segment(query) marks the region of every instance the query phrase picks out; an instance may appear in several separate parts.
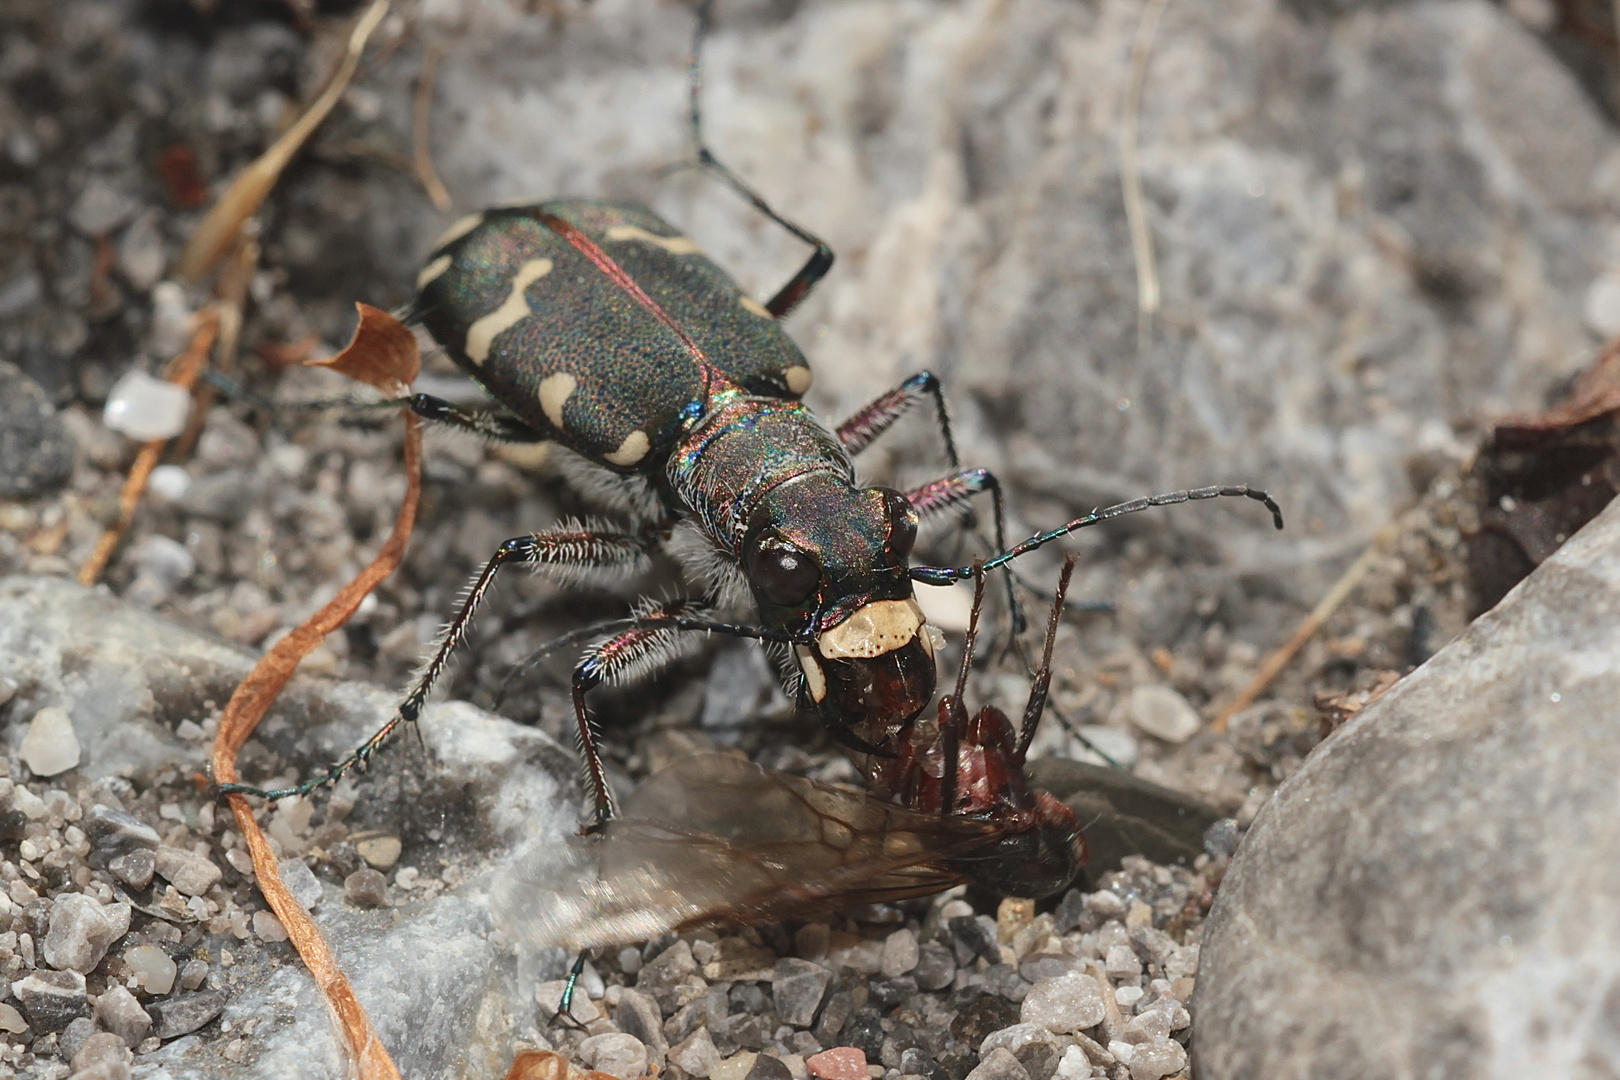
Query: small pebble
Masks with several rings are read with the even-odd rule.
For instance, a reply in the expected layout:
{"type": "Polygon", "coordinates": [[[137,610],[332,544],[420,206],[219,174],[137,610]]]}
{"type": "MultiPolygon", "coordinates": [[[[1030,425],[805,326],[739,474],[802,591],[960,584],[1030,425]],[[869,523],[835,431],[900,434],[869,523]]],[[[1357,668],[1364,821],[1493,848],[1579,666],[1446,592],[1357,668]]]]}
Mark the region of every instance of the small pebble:
{"type": "Polygon", "coordinates": [[[224,991],[211,990],[168,998],[152,1003],[148,1009],[156,1024],[155,1036],[165,1041],[197,1030],[218,1016],[227,1001],[224,991]]]}
{"type": "Polygon", "coordinates": [[[98,1030],[94,1021],[88,1017],[79,1017],[70,1022],[58,1035],[57,1044],[61,1056],[70,1060],[77,1055],[80,1049],[98,1030]]]}
{"type": "Polygon", "coordinates": [[[880,972],[885,978],[893,979],[912,971],[918,965],[920,957],[917,935],[909,929],[900,929],[890,934],[884,941],[880,962],[880,972]]]}
{"type": "Polygon", "coordinates": [[[283,858],[278,861],[278,867],[283,883],[296,901],[308,911],[317,906],[322,896],[321,884],[307,864],[300,858],[283,858]]]}
{"type": "Polygon", "coordinates": [[[138,849],[114,856],[106,865],[112,873],[136,889],[145,889],[151,882],[155,874],[156,856],[154,851],[147,849],[138,849]]]}
{"type": "Polygon", "coordinates": [[[758,1055],[754,1051],[742,1050],[722,1060],[711,1073],[709,1080],[746,1080],[758,1055]]]}
{"type": "Polygon", "coordinates": [[[31,1028],[37,1032],[58,1032],[64,1029],[72,1020],[90,1014],[84,974],[68,971],[41,971],[33,972],[24,978],[12,983],[12,992],[19,1002],[31,1028]]]}
{"type": "Polygon", "coordinates": [[[1145,996],[1145,992],[1141,987],[1132,985],[1125,985],[1117,988],[1114,993],[1115,1002],[1123,1009],[1131,1009],[1145,996]]]}
{"type": "Polygon", "coordinates": [[[75,1076],[106,1078],[116,1075],[129,1076],[129,1064],[132,1058],[131,1050],[120,1037],[109,1032],[92,1031],[71,1055],[71,1063],[75,1076]]]}
{"type": "Polygon", "coordinates": [[[0,1031],[16,1034],[28,1030],[28,1023],[15,1008],[8,1004],[0,1003],[0,1031]]]}
{"type": "Polygon", "coordinates": [[[1142,971],[1141,961],[1129,945],[1112,945],[1107,948],[1104,958],[1104,969],[1110,977],[1115,979],[1139,977],[1142,971]]]}
{"type": "Polygon", "coordinates": [[[253,913],[251,921],[253,932],[263,941],[267,943],[276,943],[288,940],[288,934],[284,926],[274,913],[267,910],[261,910],[253,913]]]}
{"type": "Polygon", "coordinates": [[[777,1013],[784,1023],[803,1028],[811,1024],[834,973],[813,962],[792,958],[781,958],[774,967],[771,981],[773,998],[777,1013]]]}
{"type": "Polygon", "coordinates": [[[207,858],[190,851],[165,845],[157,848],[155,860],[155,872],[185,896],[200,896],[220,880],[224,872],[207,858]]]}
{"type": "Polygon", "coordinates": [[[1182,694],[1167,686],[1152,684],[1134,687],[1129,694],[1127,709],[1131,722],[1147,734],[1173,744],[1185,743],[1201,729],[1202,722],[1197,712],[1182,694]]]}
{"type": "Polygon", "coordinates": [[[385,876],[379,871],[370,867],[364,867],[346,876],[343,883],[345,900],[354,906],[365,909],[372,909],[384,907],[389,903],[387,882],[385,876]]]}
{"type": "Polygon", "coordinates": [[[1054,1033],[1069,1033],[1088,1029],[1102,1022],[1106,1014],[1101,988],[1091,976],[1078,972],[1041,980],[1033,985],[1021,1004],[1020,1019],[1026,1023],[1037,1024],[1054,1033]]]}
{"type": "Polygon", "coordinates": [[[649,1048],[650,1055],[654,1060],[662,1059],[668,1052],[668,1042],[663,1030],[663,1018],[657,1002],[650,996],[632,988],[626,987],[621,989],[618,1002],[614,1006],[613,1018],[620,1030],[635,1037],[649,1048]]]}
{"type": "Polygon", "coordinates": [[[178,385],[155,377],[138,368],[132,368],[114,384],[106,400],[103,412],[103,425],[140,442],[172,438],[184,430],[191,404],[191,393],[178,385]]]}
{"type": "MultiPolygon", "coordinates": [[[[722,1061],[707,1029],[700,1027],[684,1041],[670,1048],[667,1056],[669,1061],[689,1075],[706,1080],[722,1061]]],[[[867,1080],[864,1074],[859,1080],[867,1080]]]]}
{"type": "Polygon", "coordinates": [[[181,988],[186,991],[193,991],[201,987],[206,980],[209,972],[209,965],[200,958],[193,958],[180,965],[179,981],[181,988]]]}
{"type": "Polygon", "coordinates": [[[54,706],[40,709],[32,719],[18,751],[19,757],[36,776],[53,777],[77,766],[81,757],[81,747],[66,710],[54,706]]]}
{"type": "Polygon", "coordinates": [[[810,1075],[821,1080],[870,1080],[866,1054],[859,1049],[849,1046],[838,1046],[805,1058],[805,1066],[810,1075]]]}
{"type": "Polygon", "coordinates": [[[1057,1080],[1085,1080],[1092,1076],[1092,1064],[1088,1055],[1078,1046],[1069,1046],[1064,1050],[1054,1074],[1057,1080]]]}
{"type": "Polygon", "coordinates": [[[766,1054],[758,1054],[744,1080],[793,1080],[793,1075],[788,1067],[779,1058],[766,1054]]]}
{"type": "MultiPolygon", "coordinates": [[[[1000,962],[1000,948],[996,938],[996,923],[987,916],[962,916],[950,919],[948,927],[954,939],[970,957],[981,957],[991,964],[1000,962]]],[[[958,963],[963,963],[959,952],[958,963]]]]}
{"type": "MultiPolygon", "coordinates": [[[[1170,1039],[1166,1038],[1149,1044],[1135,1046],[1128,1063],[1132,1080],[1157,1080],[1180,1071],[1188,1065],[1186,1051],[1180,1044],[1170,1039]]],[[[1111,1051],[1115,1044],[1110,1044],[1111,1051]]]]}
{"type": "Polygon", "coordinates": [[[90,897],[81,893],[69,893],[58,897],[51,909],[49,928],[41,944],[41,954],[46,963],[53,968],[88,973],[99,963],[111,945],[120,935],[108,921],[100,904],[90,897]]]}
{"type": "Polygon", "coordinates": [[[173,989],[178,973],[178,965],[164,950],[151,945],[138,945],[124,951],[123,959],[137,979],[137,984],[145,993],[157,996],[166,995],[173,989]]]}
{"type": "Polygon", "coordinates": [[[968,1080],[1029,1080],[1028,1073],[1015,1055],[1004,1048],[997,1048],[984,1058],[967,1076],[968,1080]]]}
{"type": "Polygon", "coordinates": [[[392,868],[399,860],[403,848],[400,838],[393,836],[374,836],[357,841],[355,845],[357,852],[366,863],[377,870],[386,870],[392,868]]]}
{"type": "Polygon", "coordinates": [[[957,965],[953,951],[937,941],[920,944],[917,964],[911,973],[916,980],[919,987],[924,990],[939,990],[950,985],[956,972],[957,965]]]}
{"type": "Polygon", "coordinates": [[[127,1047],[134,1049],[146,1038],[152,1028],[152,1021],[150,1016],[131,992],[121,984],[113,983],[99,997],[95,1006],[96,1018],[105,1029],[121,1038],[127,1047]]]}
{"type": "Polygon", "coordinates": [[[649,1061],[647,1047],[633,1036],[617,1031],[587,1037],[578,1045],[579,1060],[588,1067],[624,1080],[635,1080],[646,1075],[649,1061]]]}
{"type": "Polygon", "coordinates": [[[140,849],[154,850],[162,843],[159,835],[153,828],[129,813],[95,803],[84,817],[84,831],[97,851],[111,854],[140,849]]]}

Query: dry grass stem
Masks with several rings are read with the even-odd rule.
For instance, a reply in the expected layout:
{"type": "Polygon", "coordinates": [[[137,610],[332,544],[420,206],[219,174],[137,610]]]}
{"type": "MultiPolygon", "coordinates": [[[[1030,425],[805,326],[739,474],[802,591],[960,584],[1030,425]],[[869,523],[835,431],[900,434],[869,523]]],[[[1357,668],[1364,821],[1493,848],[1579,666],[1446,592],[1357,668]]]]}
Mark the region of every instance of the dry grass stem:
{"type": "Polygon", "coordinates": [[[1148,0],[1140,19],[1131,50],[1131,62],[1119,131],[1119,148],[1123,196],[1137,274],[1138,292],[1138,354],[1145,354],[1150,341],[1152,322],[1160,307],[1160,291],[1151,233],[1146,218],[1139,171],[1137,133],[1141,101],[1147,66],[1156,32],[1168,0],[1148,0]]]}
{"type": "Polygon", "coordinates": [[[389,0],[373,0],[351,31],[346,51],[325,89],[286,132],[238,176],[194,231],[179,261],[178,272],[193,281],[205,274],[233,243],[243,223],[257,212],[285,167],[332,110],[351,81],[367,41],[388,11],[389,0]]]}

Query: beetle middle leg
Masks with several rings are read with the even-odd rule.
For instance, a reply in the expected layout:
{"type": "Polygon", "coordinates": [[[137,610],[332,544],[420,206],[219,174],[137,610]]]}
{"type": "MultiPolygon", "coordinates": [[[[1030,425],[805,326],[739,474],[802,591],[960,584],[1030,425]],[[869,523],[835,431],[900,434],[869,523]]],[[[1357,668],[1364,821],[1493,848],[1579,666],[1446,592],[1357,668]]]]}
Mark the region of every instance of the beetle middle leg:
{"type": "Polygon", "coordinates": [[[713,0],[703,0],[699,5],[689,68],[689,121],[699,167],[713,174],[760,212],[814,249],[807,261],[764,305],[773,317],[781,319],[801,303],[832,267],[835,256],[830,246],[817,236],[778,213],[745,181],[725,165],[709,147],[704,136],[701,106],[702,71],[702,45],[710,30],[713,19],[713,0]]]}
{"type": "Polygon", "coordinates": [[[344,759],[330,766],[318,776],[293,787],[268,791],[243,785],[221,785],[221,791],[250,794],[269,799],[306,794],[322,786],[334,783],[355,767],[366,763],[401,724],[414,722],[457,645],[463,640],[478,606],[502,568],[513,563],[552,569],[553,575],[565,579],[603,571],[633,574],[645,568],[656,539],[650,531],[618,532],[601,529],[566,527],[509,539],[501,545],[469,587],[458,612],[442,636],[432,657],[422,668],[416,683],[387,723],[344,759]]]}

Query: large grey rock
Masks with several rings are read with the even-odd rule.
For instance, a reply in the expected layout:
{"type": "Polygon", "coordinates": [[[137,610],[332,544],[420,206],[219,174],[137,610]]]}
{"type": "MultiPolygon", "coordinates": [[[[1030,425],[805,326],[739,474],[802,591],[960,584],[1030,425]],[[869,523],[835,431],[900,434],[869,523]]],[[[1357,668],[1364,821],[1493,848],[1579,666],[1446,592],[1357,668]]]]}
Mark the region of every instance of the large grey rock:
{"type": "MultiPolygon", "coordinates": [[[[518,959],[492,939],[486,900],[490,881],[520,842],[552,833],[559,841],[577,828],[573,756],[544,735],[456,702],[430,706],[420,722],[430,765],[412,771],[404,755],[386,755],[372,775],[416,771],[421,785],[397,811],[431,816],[465,883],[436,897],[380,912],[326,902],[316,916],[402,1073],[411,1076],[500,1077],[510,1063],[514,1043],[534,1021],[533,994],[542,976],[554,976],[565,961],[559,956],[518,959]]],[[[19,684],[3,715],[29,715],[43,706],[66,708],[86,742],[86,758],[79,770],[91,777],[129,777],[141,785],[166,768],[206,771],[208,744],[178,737],[176,726],[212,715],[252,662],[247,653],[198,636],[99,592],[56,578],[0,577],[0,675],[19,684]]],[[[171,1079],[348,1076],[345,1057],[307,971],[300,964],[248,964],[240,954],[222,1007],[235,1030],[254,1020],[247,1061],[234,1062],[221,1054],[227,1040],[202,1033],[181,1038],[139,1058],[137,1076],[171,1079]]],[[[396,701],[395,692],[361,684],[297,678],[266,722],[260,739],[305,773],[351,747],[384,720],[396,701]]],[[[53,988],[20,998],[31,1012],[67,1020],[84,1011],[82,976],[77,1006],[53,988]]],[[[98,840],[123,823],[103,813],[90,829],[98,840]]],[[[159,1017],[176,1035],[200,1013],[159,1017]]],[[[243,954],[244,944],[229,938],[221,944],[243,954]]],[[[186,1002],[214,1004],[199,993],[186,1002]]]]}
{"type": "MultiPolygon", "coordinates": [[[[1117,122],[1142,0],[1017,2],[721,4],[706,66],[707,125],[714,147],[781,210],[827,238],[841,258],[815,295],[787,323],[817,372],[810,402],[836,420],[922,366],[944,377],[967,460],[999,472],[1017,528],[1055,522],[1122,497],[1231,477],[1271,487],[1289,512],[1290,530],[1275,535],[1258,507],[1233,501],[1163,512],[1119,528],[1141,536],[1127,593],[1114,544],[1083,565],[1075,595],[1118,596],[1126,625],[1174,636],[1202,597],[1221,596],[1222,619],[1252,640],[1278,639],[1411,492],[1407,459],[1455,447],[1450,427],[1507,408],[1539,406],[1546,388],[1576,371],[1598,339],[1582,322],[1585,297],[1604,275],[1620,219],[1620,140],[1556,58],[1500,6],[1479,0],[1367,5],[1242,0],[1170,5],[1159,29],[1140,114],[1141,177],[1164,297],[1148,349],[1138,355],[1135,269],[1121,194],[1117,122]]],[[[614,0],[559,22],[521,18],[499,0],[436,3],[425,30],[446,42],[433,123],[436,156],[458,208],[416,226],[418,254],[453,216],[493,203],[563,194],[640,198],[684,228],[757,296],[769,295],[804,257],[803,246],[751,214],[717,184],[662,168],[690,157],[684,115],[688,9],[614,0]]],[[[919,478],[944,469],[938,438],[916,419],[868,451],[874,473],[888,462],[919,478]]],[[[397,244],[402,221],[393,203],[375,217],[379,243],[397,244]]]]}
{"type": "Polygon", "coordinates": [[[1326,741],[1265,807],[1237,853],[1204,931],[1194,1013],[1199,1075],[1207,1080],[1381,1080],[1423,1076],[1576,1078],[1620,1071],[1620,789],[1620,503],[1616,501],[1463,635],[1326,741]]]}

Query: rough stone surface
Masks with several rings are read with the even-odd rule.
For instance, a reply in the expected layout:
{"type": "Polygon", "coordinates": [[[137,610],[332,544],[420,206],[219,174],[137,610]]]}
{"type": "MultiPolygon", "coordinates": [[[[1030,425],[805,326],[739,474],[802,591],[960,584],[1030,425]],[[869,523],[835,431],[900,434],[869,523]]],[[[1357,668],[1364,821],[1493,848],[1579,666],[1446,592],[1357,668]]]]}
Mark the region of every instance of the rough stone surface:
{"type": "Polygon", "coordinates": [[[1620,951],[1597,930],[1620,921],[1620,864],[1597,854],[1620,846],[1620,743],[1613,734],[1620,692],[1620,502],[1614,502],[1457,640],[1334,733],[1262,810],[1223,882],[1201,944],[1202,963],[1193,1010],[1200,1074],[1213,1080],[1413,1076],[1438,1060],[1466,1061],[1477,1076],[1577,1076],[1598,1062],[1620,1069],[1620,1034],[1611,1005],[1620,997],[1620,951]],[[1379,1001],[1383,1037],[1362,1039],[1370,1000],[1379,1001]]]}
{"type": "Polygon", "coordinates": [[[0,498],[30,498],[59,486],[71,475],[74,459],[74,443],[38,384],[12,364],[0,362],[0,498]]]}
{"type": "Polygon", "coordinates": [[[784,1022],[798,1026],[805,1026],[811,1023],[832,979],[832,972],[817,964],[794,958],[784,958],[776,963],[772,978],[772,992],[778,1014],[784,1022]]]}

